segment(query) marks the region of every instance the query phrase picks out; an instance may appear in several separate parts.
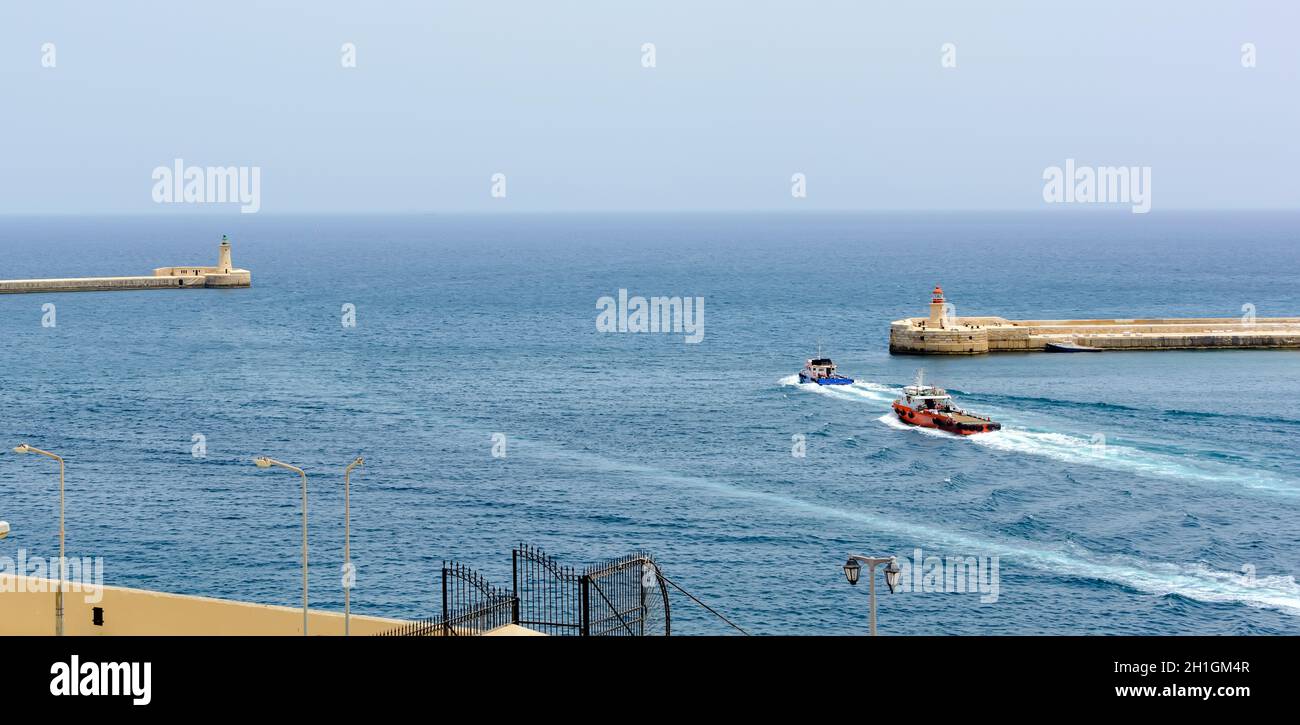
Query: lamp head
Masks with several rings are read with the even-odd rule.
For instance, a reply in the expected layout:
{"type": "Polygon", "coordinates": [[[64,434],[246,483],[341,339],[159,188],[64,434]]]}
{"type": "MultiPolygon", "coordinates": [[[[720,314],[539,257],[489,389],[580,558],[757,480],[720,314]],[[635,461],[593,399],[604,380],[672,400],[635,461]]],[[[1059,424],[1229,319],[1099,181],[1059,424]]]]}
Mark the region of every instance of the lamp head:
{"type": "Polygon", "coordinates": [[[359,456],[354,459],[353,466],[359,466],[364,464],[364,457],[359,456]]]}
{"type": "Polygon", "coordinates": [[[13,452],[21,454],[29,453],[31,449],[29,445],[25,443],[23,443],[13,448],[13,452]]]}
{"type": "Polygon", "coordinates": [[[6,522],[0,520],[0,539],[4,539],[8,535],[10,531],[10,525],[6,522]]]}
{"type": "Polygon", "coordinates": [[[861,565],[856,559],[850,557],[847,562],[843,565],[843,569],[848,582],[852,585],[857,585],[860,577],[861,565]]]}
{"type": "Polygon", "coordinates": [[[260,456],[255,458],[254,457],[254,462],[257,467],[265,469],[270,468],[272,464],[270,459],[265,456],[260,456]]]}
{"type": "Polygon", "coordinates": [[[891,557],[889,562],[885,569],[886,582],[892,595],[895,591],[900,577],[901,570],[898,565],[896,557],[891,557]]]}

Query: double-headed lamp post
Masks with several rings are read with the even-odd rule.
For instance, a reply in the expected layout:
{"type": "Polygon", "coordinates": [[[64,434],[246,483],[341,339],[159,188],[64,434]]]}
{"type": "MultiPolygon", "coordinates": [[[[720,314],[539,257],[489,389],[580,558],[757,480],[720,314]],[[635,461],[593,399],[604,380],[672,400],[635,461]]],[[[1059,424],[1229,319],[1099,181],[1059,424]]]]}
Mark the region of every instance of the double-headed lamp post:
{"type": "MultiPolygon", "coordinates": [[[[14,448],[13,452],[21,454],[34,453],[45,456],[57,461],[59,465],[59,566],[60,576],[55,600],[56,636],[64,636],[64,616],[63,599],[64,581],[66,577],[65,542],[65,535],[64,476],[65,466],[63,458],[55,454],[22,443],[14,448]]],[[[7,523],[4,528],[7,534],[7,523]]]]}
{"type": "Polygon", "coordinates": [[[265,456],[261,456],[254,459],[254,463],[260,468],[281,467],[295,472],[300,475],[302,483],[302,586],[303,608],[303,636],[307,636],[308,632],[308,510],[307,487],[307,475],[302,469],[265,456]]]}
{"type": "Polygon", "coordinates": [[[858,584],[863,563],[868,565],[869,594],[870,600],[870,636],[877,636],[876,621],[875,570],[877,565],[886,564],[885,572],[886,582],[892,594],[895,590],[901,571],[897,564],[896,557],[881,558],[858,555],[850,555],[843,567],[846,578],[852,586],[858,584]]]}
{"type": "Polygon", "coordinates": [[[350,557],[350,476],[353,469],[363,464],[365,460],[358,455],[345,469],[345,545],[344,549],[345,559],[343,567],[343,585],[345,593],[345,636],[350,636],[350,591],[355,580],[355,572],[350,557]]]}

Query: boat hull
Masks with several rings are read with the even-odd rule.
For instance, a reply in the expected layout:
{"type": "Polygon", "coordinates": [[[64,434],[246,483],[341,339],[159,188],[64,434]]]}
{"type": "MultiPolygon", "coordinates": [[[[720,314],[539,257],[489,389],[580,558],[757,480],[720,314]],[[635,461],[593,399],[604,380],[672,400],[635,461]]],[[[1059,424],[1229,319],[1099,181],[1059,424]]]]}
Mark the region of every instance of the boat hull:
{"type": "Polygon", "coordinates": [[[814,383],[820,385],[848,385],[854,383],[853,379],[841,376],[817,378],[812,377],[805,374],[801,373],[799,377],[800,384],[809,383],[814,383]]]}
{"type": "Polygon", "coordinates": [[[934,413],[923,410],[916,410],[895,401],[893,408],[899,420],[906,424],[920,427],[933,428],[958,435],[967,436],[1000,430],[1001,424],[992,421],[979,419],[968,416],[955,416],[943,413],[934,413]]]}
{"type": "Polygon", "coordinates": [[[1077,353],[1100,352],[1104,349],[1071,343],[1050,342],[1045,345],[1044,350],[1050,353],[1077,353]]]}

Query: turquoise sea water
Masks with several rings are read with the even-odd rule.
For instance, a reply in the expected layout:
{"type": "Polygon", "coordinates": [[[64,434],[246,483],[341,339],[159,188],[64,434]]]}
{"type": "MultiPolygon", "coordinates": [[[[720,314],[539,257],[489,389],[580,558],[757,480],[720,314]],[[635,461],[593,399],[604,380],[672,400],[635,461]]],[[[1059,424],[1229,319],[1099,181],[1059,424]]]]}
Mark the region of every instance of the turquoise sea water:
{"type": "MultiPolygon", "coordinates": [[[[1248,303],[1262,316],[1300,314],[1300,216],[1293,214],[1039,214],[300,217],[234,216],[7,218],[0,221],[0,278],[144,273],[159,265],[213,263],[220,234],[232,236],[235,262],[254,271],[253,289],[0,296],[0,445],[27,441],[68,458],[68,553],[104,557],[107,583],[293,605],[299,595],[298,481],[290,473],[259,471],[249,460],[262,453],[304,466],[311,475],[312,606],[342,609],[342,466],[359,453],[368,463],[353,479],[354,611],[414,618],[437,612],[439,562],[456,558],[508,586],[510,546],[526,540],[575,565],[643,548],[655,553],[669,576],[755,633],[853,634],[866,628],[866,591],[847,586],[839,569],[847,553],[999,557],[998,601],[965,592],[881,595],[881,633],[1300,633],[1300,469],[1300,351],[1232,351],[1001,355],[954,359],[889,356],[888,321],[923,313],[930,288],[941,283],[961,314],[1043,317],[1240,316],[1248,303]],[[901,427],[888,420],[889,400],[920,365],[964,405],[1005,423],[1003,432],[965,440],[901,427]],[[705,337],[692,346],[679,335],[597,333],[596,299],[619,293],[705,298],[705,337]],[[842,389],[805,389],[790,379],[818,345],[859,383],[842,389]],[[507,457],[492,457],[492,434],[506,434],[507,457]],[[41,326],[44,303],[56,303],[57,327],[41,326]],[[341,325],[342,305],[356,305],[356,328],[341,325]],[[791,456],[793,435],[806,435],[807,457],[791,456]],[[206,436],[207,458],[191,456],[194,434],[206,436]]],[[[14,525],[0,556],[53,553],[57,539],[55,468],[46,461],[0,453],[0,517],[14,525]]],[[[727,633],[726,626],[679,598],[672,616],[678,633],[727,633]]]]}

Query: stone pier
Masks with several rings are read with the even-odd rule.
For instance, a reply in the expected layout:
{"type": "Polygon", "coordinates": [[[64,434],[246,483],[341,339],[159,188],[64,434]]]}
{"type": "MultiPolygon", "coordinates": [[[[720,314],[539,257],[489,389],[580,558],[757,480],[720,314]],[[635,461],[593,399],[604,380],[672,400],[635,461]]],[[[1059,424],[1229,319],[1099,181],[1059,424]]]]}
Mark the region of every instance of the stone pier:
{"type": "Polygon", "coordinates": [[[1300,349],[1300,317],[1264,318],[1167,318],[1143,319],[1012,320],[996,317],[957,317],[940,288],[936,286],[928,317],[896,320],[890,326],[890,352],[896,354],[933,354],[966,355],[1005,351],[1044,351],[1049,343],[1068,343],[1106,350],[1217,349],[1300,349]]]}
{"type": "Polygon", "coordinates": [[[224,234],[219,248],[218,263],[214,266],[188,266],[155,268],[152,275],[130,276],[0,280],[0,294],[11,293],[34,293],[160,289],[219,288],[251,287],[251,271],[234,267],[231,260],[231,246],[224,234]]]}

